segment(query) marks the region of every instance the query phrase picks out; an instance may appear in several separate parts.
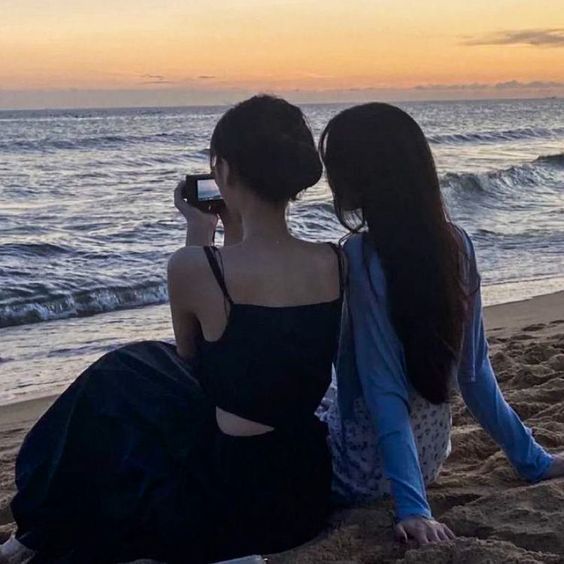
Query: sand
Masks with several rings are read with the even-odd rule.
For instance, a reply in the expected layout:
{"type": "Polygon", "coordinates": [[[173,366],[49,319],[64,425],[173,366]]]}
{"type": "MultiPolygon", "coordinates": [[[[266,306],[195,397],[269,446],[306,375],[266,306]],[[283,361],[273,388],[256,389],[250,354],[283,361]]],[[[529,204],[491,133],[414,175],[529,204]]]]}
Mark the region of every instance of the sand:
{"type": "MultiPolygon", "coordinates": [[[[455,542],[418,548],[398,544],[392,538],[392,519],[389,501],[336,513],[327,531],[306,546],[269,558],[273,564],[354,563],[427,563],[431,564],[534,563],[564,563],[564,478],[529,486],[516,477],[503,455],[469,415],[458,398],[453,405],[453,452],[446,464],[437,483],[429,488],[429,497],[436,517],[448,524],[460,536],[455,542]]],[[[564,451],[564,291],[524,301],[486,308],[486,320],[493,364],[507,399],[535,433],[538,440],[552,452],[564,451]]],[[[51,397],[0,407],[0,535],[9,533],[14,527],[7,504],[14,491],[13,474],[15,456],[26,431],[53,401],[51,397]]]]}

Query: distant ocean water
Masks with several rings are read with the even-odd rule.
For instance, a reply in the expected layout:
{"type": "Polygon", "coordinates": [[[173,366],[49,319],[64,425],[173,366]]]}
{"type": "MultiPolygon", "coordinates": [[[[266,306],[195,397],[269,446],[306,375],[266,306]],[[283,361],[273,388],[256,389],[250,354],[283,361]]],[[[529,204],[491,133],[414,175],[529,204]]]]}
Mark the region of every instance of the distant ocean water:
{"type": "MultiPolygon", "coordinates": [[[[172,204],[172,190],[183,173],[206,171],[209,141],[214,125],[226,108],[136,109],[0,112],[0,402],[51,391],[67,383],[88,362],[117,343],[140,338],[172,338],[166,306],[151,307],[166,302],[166,258],[183,243],[183,224],[172,204]]],[[[399,104],[419,121],[429,140],[436,159],[443,190],[452,218],[473,235],[479,259],[487,303],[499,303],[564,289],[564,99],[399,104]]],[[[323,180],[292,206],[291,219],[295,232],[311,240],[335,240],[343,233],[333,216],[330,193],[323,180]]],[[[303,107],[317,136],[331,116],[346,106],[311,105],[303,107]]]]}

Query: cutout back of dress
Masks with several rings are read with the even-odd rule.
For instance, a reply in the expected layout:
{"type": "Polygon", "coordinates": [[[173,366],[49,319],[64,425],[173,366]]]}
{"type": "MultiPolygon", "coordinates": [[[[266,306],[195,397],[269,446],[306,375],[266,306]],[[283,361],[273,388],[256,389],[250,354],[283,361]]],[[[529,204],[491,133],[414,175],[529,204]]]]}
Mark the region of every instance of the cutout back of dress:
{"type": "Polygon", "coordinates": [[[332,363],[337,349],[343,289],[343,271],[340,250],[331,244],[338,261],[340,295],[336,300],[297,306],[275,307],[235,303],[229,294],[222,269],[220,251],[212,247],[204,248],[211,269],[222,292],[229,311],[227,325],[221,337],[214,342],[200,341],[198,378],[217,408],[249,420],[276,428],[294,427],[312,417],[330,383],[332,363]]]}

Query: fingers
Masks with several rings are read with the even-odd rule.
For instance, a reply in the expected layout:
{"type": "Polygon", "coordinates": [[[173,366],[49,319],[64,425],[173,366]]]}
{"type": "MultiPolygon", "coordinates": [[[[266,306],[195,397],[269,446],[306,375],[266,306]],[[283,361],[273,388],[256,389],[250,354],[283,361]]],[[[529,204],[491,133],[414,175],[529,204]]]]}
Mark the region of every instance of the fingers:
{"type": "Polygon", "coordinates": [[[183,190],[185,183],[184,181],[180,181],[174,191],[174,203],[176,208],[180,210],[182,206],[186,204],[183,198],[183,190]]]}
{"type": "Polygon", "coordinates": [[[427,533],[427,538],[429,543],[437,543],[442,541],[443,539],[441,538],[440,531],[441,527],[439,526],[433,526],[427,533]]]}
{"type": "Polygon", "coordinates": [[[410,518],[396,525],[395,530],[396,536],[400,541],[405,542],[410,538],[414,540],[421,546],[433,543],[447,542],[455,538],[455,535],[450,528],[436,521],[424,518],[410,518]]]}
{"type": "Polygon", "coordinates": [[[399,524],[395,527],[395,533],[397,540],[401,542],[406,543],[408,542],[408,535],[403,525],[399,524]]]}
{"type": "Polygon", "coordinates": [[[436,530],[437,540],[436,542],[445,542],[449,540],[451,540],[450,539],[447,534],[444,527],[441,527],[436,530]]]}
{"type": "Polygon", "coordinates": [[[552,458],[553,458],[552,462],[540,480],[547,480],[557,478],[564,476],[564,453],[553,454],[552,458]]]}
{"type": "Polygon", "coordinates": [[[445,542],[451,540],[446,530],[447,528],[446,526],[442,525],[436,531],[437,536],[438,538],[437,542],[445,542]]]}
{"type": "Polygon", "coordinates": [[[456,538],[456,536],[447,526],[437,522],[432,522],[426,533],[427,538],[429,543],[442,542],[446,542],[452,540],[456,538]]]}
{"type": "Polygon", "coordinates": [[[409,534],[420,546],[428,544],[431,542],[429,538],[429,532],[425,526],[426,525],[417,524],[409,530],[409,534]]]}
{"type": "Polygon", "coordinates": [[[416,534],[415,539],[420,547],[431,543],[432,542],[429,538],[426,533],[421,532],[421,533],[416,534]]]}
{"type": "Polygon", "coordinates": [[[444,525],[443,528],[449,540],[452,540],[456,538],[456,535],[448,526],[444,525]]]}

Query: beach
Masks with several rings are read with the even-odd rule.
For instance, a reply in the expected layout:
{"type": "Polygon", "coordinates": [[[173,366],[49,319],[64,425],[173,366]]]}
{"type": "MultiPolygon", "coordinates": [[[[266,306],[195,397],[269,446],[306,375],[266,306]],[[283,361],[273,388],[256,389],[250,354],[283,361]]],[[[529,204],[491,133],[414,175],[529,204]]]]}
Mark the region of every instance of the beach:
{"type": "MultiPolygon", "coordinates": [[[[460,537],[453,543],[416,549],[394,542],[392,535],[392,519],[389,500],[372,506],[336,512],[331,519],[331,526],[317,540],[287,553],[270,557],[274,564],[309,564],[326,562],[355,563],[383,562],[412,563],[465,563],[500,562],[555,563],[564,561],[564,479],[528,486],[516,477],[502,454],[466,411],[460,398],[453,400],[453,450],[437,482],[428,490],[435,517],[447,523],[460,537]]],[[[485,311],[491,358],[506,398],[530,427],[541,444],[553,452],[564,450],[564,291],[522,301],[487,307],[485,311]]],[[[6,537],[14,528],[8,505],[15,488],[13,481],[15,457],[26,432],[57,397],[51,396],[0,406],[0,533],[6,537]]]]}
{"type": "MultiPolygon", "coordinates": [[[[0,144],[0,402],[0,533],[8,534],[14,527],[7,506],[14,491],[13,476],[15,456],[26,432],[62,390],[97,357],[128,342],[151,339],[171,341],[173,337],[167,291],[166,264],[171,254],[185,242],[185,223],[172,205],[172,190],[183,174],[209,171],[209,142],[215,124],[226,108],[218,107],[137,108],[0,112],[4,137],[0,144]]],[[[562,227],[562,190],[564,186],[564,106],[561,100],[540,99],[404,103],[400,105],[422,125],[435,159],[441,188],[451,219],[472,237],[478,261],[493,361],[507,398],[550,450],[564,449],[564,231],[562,227]]],[[[410,552],[392,540],[390,507],[386,504],[336,513],[323,537],[290,553],[272,557],[272,562],[541,562],[564,561],[564,542],[558,536],[564,528],[564,484],[553,483],[526,488],[514,475],[503,457],[457,401],[453,402],[453,453],[429,495],[436,514],[462,536],[455,544],[410,552]],[[525,551],[540,551],[546,554],[532,557],[525,551]]],[[[336,219],[328,182],[323,178],[291,204],[288,214],[292,234],[309,241],[338,241],[345,232],[336,219]]],[[[303,107],[316,139],[330,118],[349,104],[311,104],[303,107]]]]}
{"type": "MultiPolygon", "coordinates": [[[[412,457],[402,457],[407,422],[398,402],[408,403],[425,480],[444,462],[439,478],[426,491],[435,517],[457,533],[455,541],[420,548],[394,540],[393,501],[333,511],[320,536],[285,553],[266,555],[269,564],[360,563],[486,564],[500,562],[564,562],[564,480],[526,485],[453,390],[448,405],[432,406],[412,402],[412,392],[445,399],[440,373],[488,369],[487,387],[493,386],[482,337],[459,348],[462,297],[481,299],[493,369],[513,414],[497,393],[484,402],[482,387],[462,388],[469,403],[526,476],[538,476],[550,461],[518,422],[519,416],[547,451],[560,454],[554,475],[564,463],[564,2],[471,2],[444,0],[417,2],[250,0],[204,2],[9,0],[2,14],[0,115],[0,545],[16,531],[10,504],[15,494],[16,459],[28,433],[54,403],[53,416],[73,393],[56,402],[74,381],[81,407],[72,411],[72,438],[57,426],[39,426],[54,440],[66,438],[65,456],[54,459],[73,507],[84,491],[105,499],[101,507],[127,516],[132,506],[139,519],[130,544],[110,517],[86,502],[71,538],[85,537],[70,559],[127,558],[160,547],[152,554],[190,564],[200,547],[207,555],[281,549],[319,532],[323,495],[315,497],[316,486],[329,488],[328,457],[316,456],[312,410],[342,419],[354,411],[355,425],[340,427],[346,448],[332,437],[329,446],[355,490],[352,499],[366,499],[380,484],[382,467],[399,469],[398,513],[417,514],[424,505],[412,457]],[[330,366],[339,338],[338,301],[327,301],[329,273],[321,263],[322,245],[341,246],[354,234],[374,235],[373,258],[362,252],[362,280],[371,286],[357,306],[367,331],[350,330],[358,340],[348,369],[373,357],[371,347],[385,344],[368,389],[363,375],[350,382],[330,366]],[[184,206],[182,185],[212,172],[227,211],[206,221],[184,206]],[[148,365],[166,352],[175,365],[174,340],[195,352],[188,367],[204,389],[167,367],[156,380],[134,351],[151,351],[148,365]],[[214,404],[227,411],[221,430],[253,435],[245,417],[278,429],[270,438],[206,440],[215,431],[214,404]],[[241,218],[243,245],[223,255],[199,246],[235,244],[229,224],[241,218]],[[455,233],[462,229],[467,261],[446,242],[445,220],[455,233]],[[373,426],[359,395],[377,407],[377,444],[365,438],[373,426]],[[225,545],[211,549],[207,532],[226,526],[225,545]],[[113,364],[91,366],[105,357],[127,365],[133,384],[113,364]],[[390,312],[393,322],[368,310],[373,298],[390,312]],[[305,264],[306,242],[319,245],[319,272],[315,255],[305,264]],[[249,545],[241,522],[256,515],[249,545]],[[381,263],[384,277],[374,278],[368,258],[381,263]],[[428,239],[438,252],[411,253],[428,239]],[[206,519],[214,507],[225,508],[225,519],[206,519]],[[212,303],[212,291],[224,293],[224,308],[212,303]],[[347,401],[335,405],[337,380],[347,401]],[[376,460],[379,443],[387,445],[385,461],[376,460]],[[121,478],[121,486],[103,487],[111,475],[121,478]],[[440,289],[441,263],[451,281],[440,289]],[[84,486],[88,468],[96,478],[91,488],[84,486]],[[174,440],[174,430],[188,430],[190,436],[174,440]],[[331,377],[330,389],[313,385],[331,377]],[[288,235],[300,241],[293,254],[288,235]],[[400,340],[408,354],[397,359],[400,340]],[[100,368],[106,377],[89,379],[100,368]]],[[[52,449],[44,433],[25,443],[31,460],[52,449]]],[[[339,303],[344,305],[352,267],[339,262],[339,303]]],[[[54,502],[46,510],[52,529],[70,514],[54,502]]],[[[23,457],[18,469],[23,492],[26,472],[23,457]]]]}

